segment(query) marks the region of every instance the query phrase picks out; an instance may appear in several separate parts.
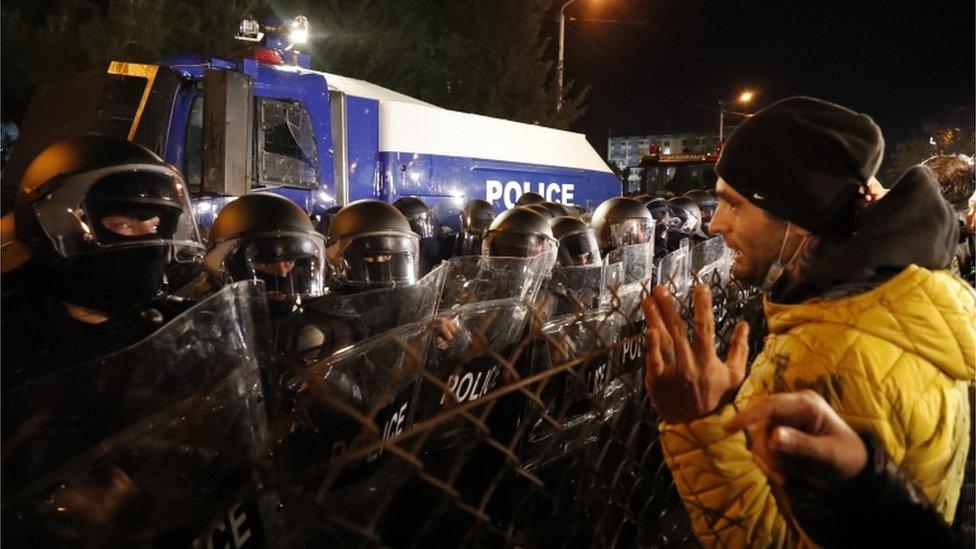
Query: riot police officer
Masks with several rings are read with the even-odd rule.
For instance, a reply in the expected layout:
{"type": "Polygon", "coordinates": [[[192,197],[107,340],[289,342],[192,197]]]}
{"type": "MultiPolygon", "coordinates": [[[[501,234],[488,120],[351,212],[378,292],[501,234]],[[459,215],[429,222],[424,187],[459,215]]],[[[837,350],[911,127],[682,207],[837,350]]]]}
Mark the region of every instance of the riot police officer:
{"type": "Polygon", "coordinates": [[[610,251],[631,244],[639,244],[651,241],[654,236],[654,221],[652,215],[645,206],[635,199],[622,197],[614,197],[605,201],[594,211],[590,224],[594,231],[601,251],[604,255],[610,251]]]}
{"type": "Polygon", "coordinates": [[[392,205],[400,211],[407,220],[411,228],[419,237],[420,255],[420,273],[425,274],[434,268],[443,258],[439,236],[430,208],[423,200],[415,197],[403,197],[396,200],[392,205]]]}
{"type": "Polygon", "coordinates": [[[286,310],[306,299],[322,295],[324,288],[324,238],[316,230],[307,214],[292,201],[274,194],[255,193],[241,197],[225,206],[218,215],[211,229],[207,252],[203,264],[212,286],[218,288],[229,283],[245,280],[260,280],[264,282],[266,296],[272,313],[286,310]]]}
{"type": "Polygon", "coordinates": [[[15,202],[16,238],[31,253],[23,286],[4,300],[3,333],[4,383],[15,383],[114,352],[147,336],[188,307],[163,295],[165,272],[171,260],[198,261],[203,249],[182,178],[176,169],[145,148],[124,140],[102,136],[85,136],[57,142],[43,151],[26,170],[15,202]]]}
{"type": "Polygon", "coordinates": [[[512,257],[520,257],[525,258],[534,256],[556,246],[552,231],[546,218],[541,214],[526,207],[517,207],[501,213],[492,223],[483,243],[482,253],[489,256],[512,257]]]}
{"type": "Polygon", "coordinates": [[[566,267],[599,264],[602,260],[594,232],[581,220],[574,217],[562,216],[552,219],[549,223],[554,237],[558,242],[558,249],[557,258],[560,266],[566,267]]]}
{"type": "Polygon", "coordinates": [[[489,201],[479,199],[473,199],[466,204],[460,215],[460,231],[454,235],[452,244],[453,256],[469,256],[481,254],[481,245],[485,235],[494,219],[494,208],[489,201]]]}
{"type": "Polygon", "coordinates": [[[369,289],[388,287],[415,283],[419,278],[420,236],[414,231],[406,217],[396,208],[382,201],[366,199],[347,204],[333,219],[326,242],[327,282],[331,290],[349,293],[369,289]]]}
{"type": "Polygon", "coordinates": [[[701,189],[694,189],[685,193],[682,197],[690,199],[698,206],[701,216],[701,223],[702,233],[706,235],[710,235],[708,228],[712,217],[717,207],[717,199],[711,192],[701,189]]]}
{"type": "Polygon", "coordinates": [[[332,221],[337,213],[342,209],[342,206],[337,205],[327,209],[323,212],[312,217],[312,221],[315,227],[315,230],[320,233],[323,237],[327,235],[332,221]]]}
{"type": "Polygon", "coordinates": [[[516,206],[526,206],[534,204],[540,204],[545,202],[545,198],[541,194],[534,192],[529,191],[522,194],[516,201],[516,206]]]}
{"type": "Polygon", "coordinates": [[[701,229],[702,220],[701,212],[698,206],[693,200],[683,197],[675,197],[668,200],[669,212],[671,219],[668,236],[668,250],[673,251],[679,248],[681,240],[688,239],[691,246],[708,238],[701,229]]]}

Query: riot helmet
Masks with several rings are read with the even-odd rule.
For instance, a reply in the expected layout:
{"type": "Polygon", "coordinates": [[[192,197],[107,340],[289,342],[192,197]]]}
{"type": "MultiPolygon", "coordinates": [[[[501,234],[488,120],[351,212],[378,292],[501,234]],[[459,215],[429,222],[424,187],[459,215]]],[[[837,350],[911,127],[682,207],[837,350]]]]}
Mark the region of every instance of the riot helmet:
{"type": "Polygon", "coordinates": [[[540,194],[535,192],[526,192],[519,196],[519,197],[516,201],[516,206],[525,206],[544,203],[546,201],[544,197],[540,194]]]}
{"type": "Polygon", "coordinates": [[[545,207],[556,217],[573,215],[571,214],[575,213],[562,204],[556,202],[548,201],[541,204],[545,207]]]}
{"type": "Polygon", "coordinates": [[[597,241],[602,251],[619,248],[625,245],[645,243],[651,241],[654,235],[654,221],[649,211],[638,201],[631,198],[621,197],[614,197],[603,202],[594,212],[590,224],[596,234],[597,241]]]}
{"type": "Polygon", "coordinates": [[[552,219],[549,223],[554,237],[558,243],[558,251],[557,255],[560,266],[566,267],[599,264],[602,260],[594,231],[584,222],[578,218],[567,216],[562,216],[552,219]]]}
{"type": "Polygon", "coordinates": [[[641,194],[631,197],[636,200],[645,206],[656,198],[654,196],[644,193],[646,194],[641,194]]]}
{"type": "Polygon", "coordinates": [[[538,213],[525,207],[517,207],[501,213],[492,223],[483,243],[482,252],[485,256],[519,257],[525,258],[532,257],[555,247],[556,243],[549,225],[545,217],[538,213]]]}
{"type": "Polygon", "coordinates": [[[462,256],[480,255],[482,242],[494,218],[494,208],[490,202],[480,199],[473,199],[466,204],[460,216],[460,231],[457,237],[455,255],[462,256]]]}
{"type": "Polygon", "coordinates": [[[315,227],[315,230],[324,237],[328,235],[329,228],[335,216],[342,208],[342,206],[337,205],[329,208],[323,212],[312,217],[312,221],[315,227]]]}
{"type": "Polygon", "coordinates": [[[700,189],[694,189],[685,193],[682,197],[690,199],[696,203],[700,211],[702,232],[707,233],[711,219],[717,207],[717,199],[713,194],[706,190],[700,189]]]}
{"type": "Polygon", "coordinates": [[[542,217],[548,221],[559,216],[555,212],[542,203],[537,204],[533,204],[526,206],[522,206],[525,208],[535,212],[542,216],[542,217]]]}
{"type": "Polygon", "coordinates": [[[667,254],[668,237],[668,233],[672,220],[669,207],[666,200],[662,198],[653,198],[645,205],[655,222],[655,256],[660,257],[667,254]]]}
{"type": "Polygon", "coordinates": [[[293,300],[321,295],[324,290],[324,239],[315,229],[308,215],[292,201],[274,194],[254,193],[239,198],[229,203],[220,211],[212,226],[204,267],[213,279],[223,284],[244,280],[260,280],[264,282],[266,295],[270,302],[293,300]]]}
{"type": "Polygon", "coordinates": [[[421,239],[433,237],[435,233],[434,223],[431,210],[427,204],[421,199],[414,197],[402,197],[393,202],[393,206],[402,213],[407,220],[411,228],[421,239]]]}
{"type": "Polygon", "coordinates": [[[172,259],[188,263],[200,260],[203,249],[185,185],[178,171],[144,147],[118,138],[90,135],[59,141],[41,152],[28,167],[22,179],[15,205],[15,229],[19,242],[28,249],[44,273],[48,289],[66,302],[113,314],[147,304],[161,289],[166,268],[172,259]]]}
{"type": "Polygon", "coordinates": [[[396,207],[378,200],[363,199],[346,206],[334,217],[326,243],[327,276],[332,286],[359,289],[381,288],[414,283],[418,277],[419,249],[419,237],[412,229],[407,219],[396,207]]]}
{"type": "Polygon", "coordinates": [[[676,217],[680,220],[680,224],[676,224],[672,229],[680,232],[684,232],[690,235],[704,236],[701,232],[702,214],[696,202],[690,198],[684,197],[676,197],[668,200],[668,204],[671,210],[672,217],[676,217]]]}

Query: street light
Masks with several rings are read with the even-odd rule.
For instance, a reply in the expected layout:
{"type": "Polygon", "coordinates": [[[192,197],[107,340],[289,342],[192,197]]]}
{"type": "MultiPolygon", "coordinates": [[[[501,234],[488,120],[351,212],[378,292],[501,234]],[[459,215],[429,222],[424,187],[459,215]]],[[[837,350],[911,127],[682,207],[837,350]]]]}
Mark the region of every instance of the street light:
{"type": "Polygon", "coordinates": [[[557,75],[557,80],[558,94],[556,102],[556,110],[559,111],[563,102],[564,63],[565,24],[565,9],[576,0],[569,0],[562,5],[559,14],[559,43],[558,52],[557,75]]]}
{"type": "Polygon", "coordinates": [[[727,101],[719,101],[720,111],[719,140],[719,144],[723,143],[724,133],[724,119],[726,103],[736,101],[746,105],[753,99],[754,95],[753,91],[745,90],[735,100],[727,101]]]}

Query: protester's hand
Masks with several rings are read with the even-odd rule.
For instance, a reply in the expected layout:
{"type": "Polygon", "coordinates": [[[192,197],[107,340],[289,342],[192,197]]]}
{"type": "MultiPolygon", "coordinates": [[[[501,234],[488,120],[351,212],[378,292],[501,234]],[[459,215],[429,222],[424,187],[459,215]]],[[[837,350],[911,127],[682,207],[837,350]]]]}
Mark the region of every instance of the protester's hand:
{"type": "Polygon", "coordinates": [[[965,221],[965,225],[966,231],[970,234],[976,234],[976,204],[970,205],[965,221]]]}
{"type": "Polygon", "coordinates": [[[657,285],[643,304],[647,328],[645,335],[647,350],[645,357],[645,384],[653,405],[664,420],[670,423],[686,423],[709,414],[732,399],[744,378],[748,354],[748,325],[741,321],[736,327],[725,363],[715,354],[714,339],[715,324],[710,290],[707,285],[697,284],[694,289],[695,338],[690,344],[683,320],[676,311],[673,297],[664,286],[657,285]]]}
{"type": "Polygon", "coordinates": [[[755,461],[771,481],[781,485],[789,481],[802,481],[819,488],[833,488],[857,475],[866,465],[868,456],[865,444],[849,425],[837,414],[821,396],[809,389],[794,393],[783,393],[766,396],[735,416],[725,427],[730,430],[748,430],[752,439],[752,449],[755,461]]]}

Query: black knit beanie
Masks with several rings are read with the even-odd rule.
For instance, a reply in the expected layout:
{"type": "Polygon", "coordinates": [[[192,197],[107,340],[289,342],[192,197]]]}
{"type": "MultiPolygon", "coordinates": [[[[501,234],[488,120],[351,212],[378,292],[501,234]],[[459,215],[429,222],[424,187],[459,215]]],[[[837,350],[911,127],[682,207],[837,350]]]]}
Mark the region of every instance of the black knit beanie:
{"type": "Polygon", "coordinates": [[[870,117],[829,102],[807,97],[793,97],[778,102],[758,112],[739,125],[727,140],[715,169],[719,176],[739,193],[764,210],[817,234],[849,235],[854,229],[854,217],[860,189],[874,176],[881,162],[884,144],[880,129],[870,117]]]}

